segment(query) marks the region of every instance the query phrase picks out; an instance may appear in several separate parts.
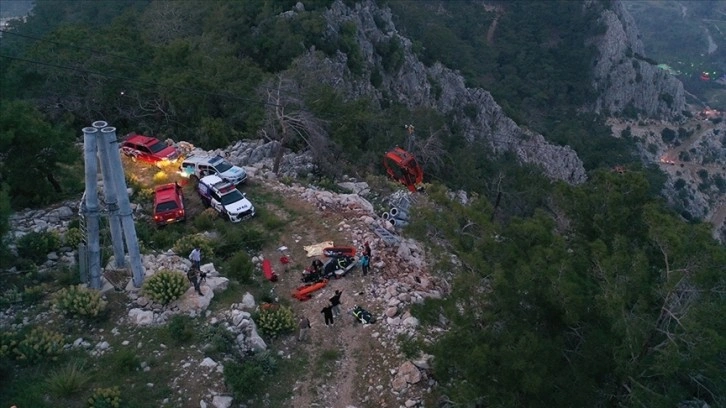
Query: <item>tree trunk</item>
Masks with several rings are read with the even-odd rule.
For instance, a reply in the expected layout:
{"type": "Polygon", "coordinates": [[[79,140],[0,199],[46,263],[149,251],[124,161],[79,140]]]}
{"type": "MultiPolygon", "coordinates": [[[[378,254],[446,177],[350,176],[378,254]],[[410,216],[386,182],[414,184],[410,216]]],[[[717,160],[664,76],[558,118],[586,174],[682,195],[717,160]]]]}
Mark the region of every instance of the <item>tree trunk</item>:
{"type": "Polygon", "coordinates": [[[282,135],[280,139],[280,143],[276,154],[273,166],[273,172],[277,175],[279,175],[280,164],[284,154],[284,150],[287,143],[287,125],[285,121],[282,117],[282,115],[278,115],[282,127],[281,131],[282,135]]]}
{"type": "Polygon", "coordinates": [[[284,139],[282,139],[279,144],[274,161],[273,166],[273,172],[277,175],[279,175],[280,164],[283,157],[285,147],[284,143],[284,139]]]}
{"type": "Polygon", "coordinates": [[[62,193],[62,188],[61,186],[52,173],[48,172],[50,173],[46,173],[46,179],[50,182],[53,187],[55,192],[58,193],[62,193]]]}

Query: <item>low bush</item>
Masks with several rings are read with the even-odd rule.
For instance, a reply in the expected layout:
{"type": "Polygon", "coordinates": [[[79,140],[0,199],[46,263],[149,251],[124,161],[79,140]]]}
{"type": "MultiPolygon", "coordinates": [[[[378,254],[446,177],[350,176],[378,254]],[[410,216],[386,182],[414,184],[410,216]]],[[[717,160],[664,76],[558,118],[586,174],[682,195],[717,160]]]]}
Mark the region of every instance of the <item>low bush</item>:
{"type": "Polygon", "coordinates": [[[85,238],[82,232],[79,228],[69,228],[65,234],[63,238],[64,245],[73,248],[77,248],[81,242],[83,242],[84,238],[85,238]]]}
{"type": "Polygon", "coordinates": [[[125,373],[130,373],[135,371],[140,366],[141,362],[136,352],[132,349],[122,348],[109,355],[110,364],[114,372],[125,373]]]}
{"type": "Polygon", "coordinates": [[[76,285],[81,283],[80,274],[79,270],[77,266],[71,267],[66,266],[62,266],[51,270],[50,274],[52,277],[53,282],[61,286],[67,286],[76,285]]]}
{"type": "Polygon", "coordinates": [[[195,333],[194,321],[189,316],[183,315],[176,315],[171,318],[166,327],[167,333],[170,341],[175,345],[181,345],[189,343],[194,339],[195,333]]]}
{"type": "Polygon", "coordinates": [[[205,350],[208,354],[211,357],[219,359],[228,354],[233,354],[237,351],[236,338],[234,334],[220,325],[207,326],[202,333],[203,341],[207,343],[205,350]]]}
{"type": "Polygon", "coordinates": [[[54,231],[45,231],[41,232],[31,232],[21,237],[17,242],[17,250],[19,255],[24,258],[37,262],[46,260],[47,254],[60,248],[61,242],[59,234],[54,231]]]}
{"type": "Polygon", "coordinates": [[[53,395],[60,397],[67,397],[79,393],[90,379],[90,376],[84,371],[82,366],[76,363],[71,363],[51,373],[46,382],[48,389],[53,395]]]}
{"type": "Polygon", "coordinates": [[[407,359],[413,359],[419,357],[422,352],[424,348],[424,343],[419,339],[405,334],[401,334],[397,337],[399,348],[400,350],[407,359]]]}
{"type": "Polygon", "coordinates": [[[96,388],[87,402],[87,408],[118,408],[121,404],[121,393],[119,387],[112,387],[110,388],[96,388]]]}
{"type": "Polygon", "coordinates": [[[267,352],[263,352],[243,361],[242,363],[233,363],[225,364],[224,371],[225,382],[232,390],[236,399],[242,400],[246,398],[254,395],[262,390],[265,383],[265,378],[275,373],[277,369],[277,363],[274,356],[267,352]]]}
{"type": "Polygon", "coordinates": [[[222,270],[226,277],[236,280],[241,283],[251,283],[255,266],[252,262],[248,254],[244,251],[236,251],[223,265],[222,270]]]}
{"type": "Polygon", "coordinates": [[[201,234],[191,235],[185,236],[176,241],[173,248],[174,252],[180,256],[185,257],[196,247],[199,247],[201,251],[202,257],[210,257],[214,252],[214,247],[211,239],[201,234]]]}
{"type": "Polygon", "coordinates": [[[76,285],[61,289],[54,297],[54,305],[56,309],[69,315],[81,317],[96,317],[105,310],[106,302],[102,300],[99,292],[95,290],[89,289],[81,285],[76,285]]]}
{"type": "Polygon", "coordinates": [[[7,331],[3,330],[5,331],[0,331],[0,360],[6,358],[15,357],[15,350],[20,340],[20,337],[18,333],[13,331],[7,331]]]}
{"type": "Polygon", "coordinates": [[[39,285],[34,285],[25,287],[22,294],[22,298],[23,302],[30,304],[30,303],[34,303],[38,301],[44,297],[47,289],[47,284],[41,284],[39,285]]]}
{"type": "Polygon", "coordinates": [[[193,224],[197,230],[202,231],[208,231],[214,229],[215,220],[218,219],[219,215],[217,211],[212,208],[208,208],[203,210],[199,215],[194,218],[193,224]]]}
{"type": "Polygon", "coordinates": [[[291,332],[295,329],[295,321],[293,312],[290,307],[283,306],[273,309],[263,309],[259,314],[256,320],[256,323],[258,327],[263,333],[272,337],[276,337],[291,332]]]}
{"type": "Polygon", "coordinates": [[[4,290],[0,295],[0,307],[4,308],[5,307],[12,304],[21,302],[23,299],[23,294],[18,288],[14,286],[10,286],[4,290]]]}
{"type": "Polygon", "coordinates": [[[164,305],[181,297],[189,287],[186,276],[182,273],[168,270],[161,270],[153,275],[145,281],[142,287],[143,293],[151,299],[156,302],[164,305]]]}
{"type": "Polygon", "coordinates": [[[29,332],[17,345],[14,349],[15,360],[31,363],[35,363],[44,360],[57,360],[63,349],[64,338],[61,334],[54,331],[38,327],[36,327],[29,332]]]}

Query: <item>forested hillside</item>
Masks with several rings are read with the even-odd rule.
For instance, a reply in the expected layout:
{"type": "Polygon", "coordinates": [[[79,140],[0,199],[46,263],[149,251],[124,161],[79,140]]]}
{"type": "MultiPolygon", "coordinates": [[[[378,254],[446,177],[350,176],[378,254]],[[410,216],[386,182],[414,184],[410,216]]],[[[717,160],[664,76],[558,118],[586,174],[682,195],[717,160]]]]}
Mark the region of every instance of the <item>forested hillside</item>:
{"type": "MultiPolygon", "coordinates": [[[[27,207],[37,208],[82,194],[81,128],[96,120],[106,120],[123,134],[134,132],[191,142],[205,149],[222,148],[245,139],[275,140],[288,150],[311,151],[317,165],[309,178],[330,186],[344,174],[360,179],[383,174],[380,158],[389,147],[407,142],[404,124],[414,124],[420,137],[416,148],[430,184],[405,233],[426,244],[431,270],[451,285],[449,296],[417,305],[413,310],[435,341],[424,341],[425,335],[406,339],[408,348],[433,354],[433,395],[446,407],[612,406],[679,407],[726,406],[726,291],[726,250],[710,238],[707,225],[683,222],[658,196],[665,176],[637,159],[631,137],[612,138],[605,116],[586,109],[596,97],[591,70],[598,53],[586,40],[605,32],[596,14],[611,3],[585,9],[576,1],[379,1],[380,15],[391,12],[395,28],[381,18],[371,23],[392,40],[378,42],[369,50],[361,50],[361,28],[350,20],[339,21],[331,32],[328,12],[334,5],[343,16],[372,3],[349,0],[127,1],[39,0],[26,22],[14,21],[2,35],[0,52],[0,206],[1,267],[6,269],[34,262],[10,251],[9,214],[27,207]],[[414,55],[429,68],[437,63],[462,73],[468,86],[490,94],[518,126],[541,133],[549,143],[574,148],[590,180],[575,186],[546,177],[539,166],[519,163],[516,151],[533,150],[533,137],[497,150],[497,139],[468,140],[455,115],[475,119],[483,108],[468,105],[446,116],[429,105],[410,106],[385,92],[409,79],[395,76],[408,61],[403,42],[391,32],[409,39],[414,55]],[[361,91],[362,86],[347,92],[315,78],[336,62],[345,65],[345,80],[363,82],[382,97],[361,91]],[[451,200],[450,190],[464,190],[470,201],[451,200]],[[364,60],[367,51],[376,61],[364,60]]],[[[441,85],[429,78],[432,95],[441,96],[441,85]]]]}

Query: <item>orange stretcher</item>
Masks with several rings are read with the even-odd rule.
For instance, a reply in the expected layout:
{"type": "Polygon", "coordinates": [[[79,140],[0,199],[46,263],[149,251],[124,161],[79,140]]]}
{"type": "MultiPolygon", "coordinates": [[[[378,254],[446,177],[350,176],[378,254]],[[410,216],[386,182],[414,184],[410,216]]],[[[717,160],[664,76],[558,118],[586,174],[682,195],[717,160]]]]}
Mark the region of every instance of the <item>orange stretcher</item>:
{"type": "Polygon", "coordinates": [[[308,300],[312,297],[312,293],[323,288],[327,285],[328,281],[327,278],[323,280],[312,284],[301,286],[297,288],[292,292],[292,296],[300,301],[304,301],[308,300]]]}
{"type": "Polygon", "coordinates": [[[265,278],[272,282],[276,282],[278,278],[277,274],[272,270],[271,262],[267,259],[265,259],[262,264],[262,268],[265,278]]]}

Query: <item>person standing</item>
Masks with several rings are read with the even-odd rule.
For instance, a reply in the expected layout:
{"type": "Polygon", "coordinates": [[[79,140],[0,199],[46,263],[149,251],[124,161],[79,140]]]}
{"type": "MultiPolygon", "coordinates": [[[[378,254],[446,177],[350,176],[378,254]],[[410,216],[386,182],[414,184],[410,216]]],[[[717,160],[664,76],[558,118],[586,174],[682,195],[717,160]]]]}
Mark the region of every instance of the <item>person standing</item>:
{"type": "Polygon", "coordinates": [[[363,254],[368,256],[369,261],[372,260],[372,255],[371,248],[368,241],[367,240],[364,244],[364,247],[363,254]]]}
{"type": "Polygon", "coordinates": [[[189,255],[189,258],[192,262],[192,267],[198,269],[200,269],[201,256],[201,251],[199,247],[194,247],[194,248],[189,255]]]}
{"type": "Polygon", "coordinates": [[[370,260],[369,256],[364,254],[361,258],[360,261],[363,276],[366,276],[369,270],[370,260]]]}
{"type": "Polygon", "coordinates": [[[332,305],[328,304],[328,305],[321,310],[321,311],[324,315],[325,322],[326,326],[331,327],[334,323],[332,309],[332,305]]]}
{"type": "Polygon", "coordinates": [[[335,317],[341,316],[340,315],[340,303],[341,305],[340,297],[342,293],[342,291],[338,290],[336,290],[334,296],[330,298],[330,303],[332,307],[332,312],[335,317]]]}
{"type": "Polygon", "coordinates": [[[299,323],[299,332],[298,341],[302,342],[306,341],[309,329],[311,327],[309,319],[306,318],[308,317],[302,316],[299,323]]]}
{"type": "Polygon", "coordinates": [[[198,276],[197,277],[198,268],[196,269],[192,267],[187,273],[187,276],[190,281],[193,285],[195,290],[200,296],[204,296],[200,289],[200,282],[198,276]]]}

